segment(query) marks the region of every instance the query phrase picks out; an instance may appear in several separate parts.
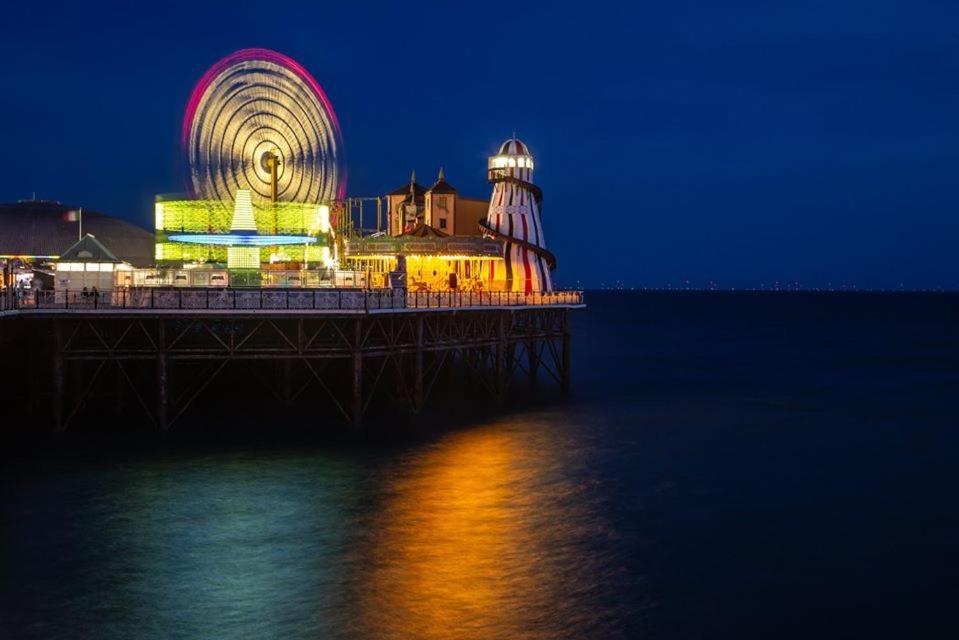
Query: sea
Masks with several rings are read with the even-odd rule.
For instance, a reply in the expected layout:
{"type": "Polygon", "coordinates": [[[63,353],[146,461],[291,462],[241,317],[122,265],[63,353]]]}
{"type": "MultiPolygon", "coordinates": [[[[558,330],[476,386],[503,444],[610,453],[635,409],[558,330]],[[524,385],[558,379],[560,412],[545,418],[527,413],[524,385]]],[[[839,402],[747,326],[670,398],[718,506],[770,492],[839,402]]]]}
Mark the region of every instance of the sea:
{"type": "Polygon", "coordinates": [[[121,447],[62,445],[52,450],[5,454],[0,512],[0,638],[204,639],[409,638],[959,638],[959,294],[900,293],[587,292],[588,308],[572,317],[572,392],[569,398],[517,381],[519,402],[470,417],[434,416],[428,426],[373,442],[231,441],[121,447]]]}

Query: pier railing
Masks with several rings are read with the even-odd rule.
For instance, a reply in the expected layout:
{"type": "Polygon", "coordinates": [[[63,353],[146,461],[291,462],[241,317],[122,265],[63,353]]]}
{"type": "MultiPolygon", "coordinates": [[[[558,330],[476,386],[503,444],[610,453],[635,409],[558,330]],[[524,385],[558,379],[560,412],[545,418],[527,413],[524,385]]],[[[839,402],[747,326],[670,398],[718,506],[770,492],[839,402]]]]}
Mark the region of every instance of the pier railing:
{"type": "Polygon", "coordinates": [[[104,310],[260,311],[342,311],[361,312],[399,310],[543,306],[571,306],[583,304],[583,291],[562,291],[546,293],[427,291],[407,291],[400,289],[251,289],[168,289],[149,287],[145,288],[121,288],[103,292],[65,290],[57,291],[35,291],[14,299],[15,309],[27,310],[99,311],[104,310]]]}

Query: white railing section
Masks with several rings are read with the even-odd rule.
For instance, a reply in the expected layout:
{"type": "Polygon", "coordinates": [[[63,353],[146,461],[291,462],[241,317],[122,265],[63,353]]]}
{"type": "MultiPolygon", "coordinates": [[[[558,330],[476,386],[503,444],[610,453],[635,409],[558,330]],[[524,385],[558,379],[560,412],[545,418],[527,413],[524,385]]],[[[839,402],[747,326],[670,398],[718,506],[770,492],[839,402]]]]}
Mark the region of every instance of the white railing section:
{"type": "Polygon", "coordinates": [[[497,292],[413,291],[399,289],[213,289],[144,287],[140,288],[121,288],[103,292],[65,290],[57,291],[34,291],[14,299],[14,307],[23,310],[58,310],[81,311],[116,310],[168,310],[201,311],[207,310],[272,311],[301,311],[324,310],[362,311],[534,306],[583,305],[583,293],[579,291],[564,291],[545,293],[497,292]]]}

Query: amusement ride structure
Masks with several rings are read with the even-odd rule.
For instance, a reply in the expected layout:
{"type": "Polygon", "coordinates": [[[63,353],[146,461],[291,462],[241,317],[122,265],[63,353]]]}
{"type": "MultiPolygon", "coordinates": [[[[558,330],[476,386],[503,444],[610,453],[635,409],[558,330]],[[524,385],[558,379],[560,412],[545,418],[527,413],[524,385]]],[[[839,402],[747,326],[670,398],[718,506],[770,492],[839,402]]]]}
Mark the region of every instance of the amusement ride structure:
{"type": "MultiPolygon", "coordinates": [[[[488,180],[494,186],[487,218],[479,223],[482,231],[504,242],[505,290],[527,293],[553,291],[550,272],[557,265],[553,254],[546,250],[540,215],[542,191],[531,182],[533,167],[533,159],[524,143],[514,136],[502,144],[498,154],[488,159],[488,180]]],[[[490,262],[490,281],[496,280],[495,264],[490,262]]]]}
{"type": "MultiPolygon", "coordinates": [[[[243,49],[219,61],[204,74],[191,94],[183,120],[181,140],[189,174],[187,196],[158,197],[156,207],[157,261],[160,266],[228,267],[233,285],[258,286],[269,282],[257,273],[264,263],[303,269],[311,264],[330,268],[335,254],[329,207],[345,193],[345,171],[340,160],[343,144],[339,125],[329,100],[313,76],[291,58],[267,49],[243,49]]],[[[204,285],[212,276],[200,278],[207,269],[190,273],[189,285],[204,285]]]]}
{"type": "Polygon", "coordinates": [[[232,202],[238,189],[249,189],[254,201],[320,203],[344,198],[346,182],[341,160],[343,143],[339,124],[331,103],[314,77],[293,59],[267,49],[243,49],[220,60],[203,75],[190,97],[182,125],[182,142],[189,164],[192,195],[198,199],[232,202]]]}

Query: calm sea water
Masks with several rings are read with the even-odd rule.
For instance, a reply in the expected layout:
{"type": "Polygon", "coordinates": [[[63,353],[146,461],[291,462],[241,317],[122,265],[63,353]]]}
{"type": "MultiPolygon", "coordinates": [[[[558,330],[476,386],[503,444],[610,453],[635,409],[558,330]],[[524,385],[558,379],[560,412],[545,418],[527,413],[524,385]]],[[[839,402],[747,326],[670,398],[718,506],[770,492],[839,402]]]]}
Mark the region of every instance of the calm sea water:
{"type": "Polygon", "coordinates": [[[543,402],[465,427],[446,428],[383,447],[210,447],[39,457],[6,465],[2,496],[1,638],[475,638],[956,637],[959,569],[959,297],[950,295],[672,294],[594,294],[574,322],[574,397],[563,404],[543,402]]]}

